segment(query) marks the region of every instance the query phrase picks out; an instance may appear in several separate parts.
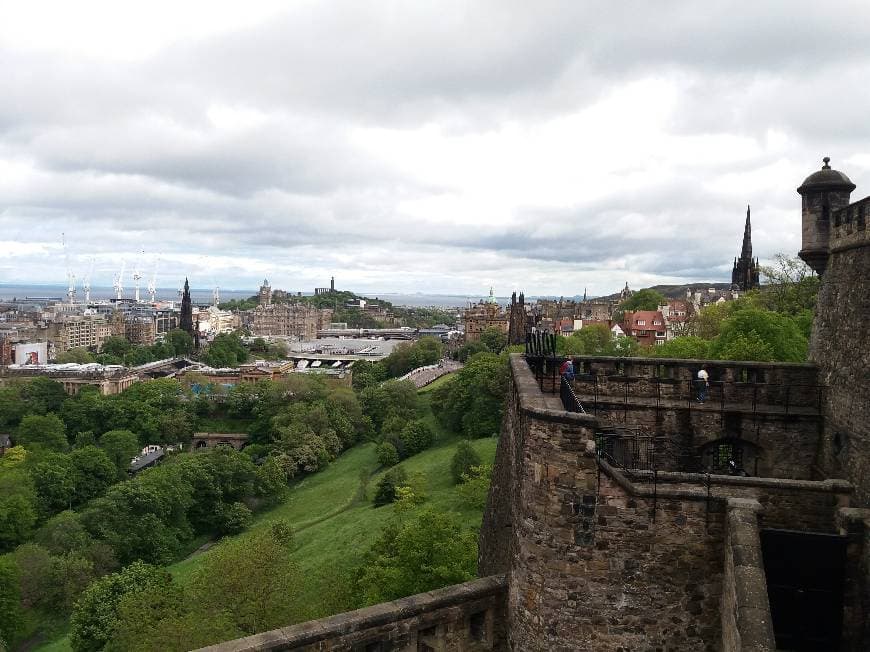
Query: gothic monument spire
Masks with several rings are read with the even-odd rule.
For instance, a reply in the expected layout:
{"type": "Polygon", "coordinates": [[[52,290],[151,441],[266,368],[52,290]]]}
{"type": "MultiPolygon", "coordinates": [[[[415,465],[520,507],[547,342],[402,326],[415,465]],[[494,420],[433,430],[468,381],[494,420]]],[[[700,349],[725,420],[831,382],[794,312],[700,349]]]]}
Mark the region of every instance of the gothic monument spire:
{"type": "Polygon", "coordinates": [[[753,289],[759,287],[759,266],[757,260],[753,259],[751,237],[750,206],[747,205],[746,219],[745,223],[743,240],[739,259],[735,259],[734,266],[732,272],[732,286],[744,291],[753,289]]]}

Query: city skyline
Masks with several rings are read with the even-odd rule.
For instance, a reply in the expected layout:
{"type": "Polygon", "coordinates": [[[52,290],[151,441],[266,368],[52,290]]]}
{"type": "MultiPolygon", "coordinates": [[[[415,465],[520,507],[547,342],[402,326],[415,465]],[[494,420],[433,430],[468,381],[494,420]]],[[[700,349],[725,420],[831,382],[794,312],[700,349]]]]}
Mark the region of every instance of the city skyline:
{"type": "Polygon", "coordinates": [[[727,282],[740,243],[746,204],[752,204],[753,246],[763,265],[779,252],[794,255],[799,248],[800,199],[794,190],[827,156],[861,188],[870,185],[870,139],[864,118],[870,105],[863,82],[870,70],[870,10],[856,2],[848,12],[810,3],[768,3],[735,11],[733,3],[644,5],[487,3],[327,4],[160,2],[137,6],[97,2],[84,6],[9,5],[0,10],[0,81],[6,91],[0,117],[0,283],[65,284],[64,236],[78,287],[94,259],[91,284],[109,286],[124,263],[129,294],[132,268],[139,267],[145,288],[158,257],[157,285],[168,286],[187,275],[201,287],[256,288],[264,276],[276,287],[311,290],[333,275],[354,291],[478,295],[491,285],[532,295],[601,294],[662,283],[727,282]]]}

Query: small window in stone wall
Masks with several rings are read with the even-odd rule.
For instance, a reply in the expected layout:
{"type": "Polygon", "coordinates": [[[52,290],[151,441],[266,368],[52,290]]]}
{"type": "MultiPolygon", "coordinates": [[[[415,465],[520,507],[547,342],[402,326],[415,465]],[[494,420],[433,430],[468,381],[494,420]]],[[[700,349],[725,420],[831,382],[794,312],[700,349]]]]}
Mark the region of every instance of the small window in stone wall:
{"type": "Polygon", "coordinates": [[[616,362],[615,365],[615,375],[620,376],[624,376],[626,372],[626,366],[624,362],[616,362]]]}
{"type": "Polygon", "coordinates": [[[469,623],[469,635],[471,640],[476,641],[486,641],[486,611],[482,611],[471,615],[469,623]]]}

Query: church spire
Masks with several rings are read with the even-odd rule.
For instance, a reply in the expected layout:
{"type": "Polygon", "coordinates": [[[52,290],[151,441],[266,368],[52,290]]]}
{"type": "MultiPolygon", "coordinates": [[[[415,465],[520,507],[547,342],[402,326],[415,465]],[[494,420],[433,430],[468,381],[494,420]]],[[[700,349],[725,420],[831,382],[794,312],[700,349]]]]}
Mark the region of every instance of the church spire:
{"type": "Polygon", "coordinates": [[[735,260],[732,272],[732,286],[741,290],[746,291],[750,290],[759,286],[759,267],[757,259],[753,258],[751,236],[750,206],[747,205],[746,219],[740,257],[735,260]]]}
{"type": "Polygon", "coordinates": [[[750,206],[747,205],[746,219],[745,224],[743,240],[741,252],[741,258],[752,260],[751,226],[750,217],[750,206]]]}

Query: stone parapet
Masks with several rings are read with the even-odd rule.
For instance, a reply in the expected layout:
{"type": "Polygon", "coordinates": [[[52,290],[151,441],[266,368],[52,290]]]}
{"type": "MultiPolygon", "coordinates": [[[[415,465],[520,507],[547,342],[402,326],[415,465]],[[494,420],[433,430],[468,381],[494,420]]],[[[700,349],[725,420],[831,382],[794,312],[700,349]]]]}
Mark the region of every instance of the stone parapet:
{"type": "Polygon", "coordinates": [[[200,652],[280,652],[287,651],[312,652],[318,651],[351,652],[374,650],[431,650],[441,652],[506,651],[503,629],[506,580],[504,576],[490,576],[464,583],[337,615],[202,648],[200,652]]]}
{"type": "Polygon", "coordinates": [[[724,575],[722,585],[722,650],[729,652],[768,652],[776,649],[762,556],[757,514],[761,511],[761,504],[751,499],[730,498],[727,502],[727,508],[724,575]]]}

